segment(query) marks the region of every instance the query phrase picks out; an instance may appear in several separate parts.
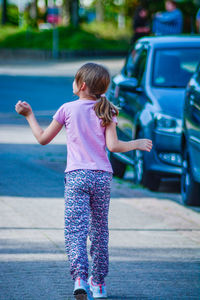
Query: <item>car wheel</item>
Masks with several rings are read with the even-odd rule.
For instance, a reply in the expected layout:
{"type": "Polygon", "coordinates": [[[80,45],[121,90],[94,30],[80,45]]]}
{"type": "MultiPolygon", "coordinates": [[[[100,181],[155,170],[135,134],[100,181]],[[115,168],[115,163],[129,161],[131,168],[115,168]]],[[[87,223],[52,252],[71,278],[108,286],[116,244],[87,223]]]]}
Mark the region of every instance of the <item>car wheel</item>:
{"type": "MultiPolygon", "coordinates": [[[[144,157],[144,152],[139,150],[135,150],[134,153],[134,182],[137,184],[141,184],[146,187],[153,191],[157,191],[159,189],[160,183],[161,180],[159,176],[151,173],[151,174],[147,171],[146,170],[146,165],[144,157]]],[[[137,136],[138,140],[140,138],[142,138],[142,134],[140,132],[137,136]]]]}
{"type": "Polygon", "coordinates": [[[113,154],[114,153],[110,153],[109,156],[113,171],[113,175],[120,178],[123,178],[126,170],[126,164],[118,160],[113,154]]]}
{"type": "Polygon", "coordinates": [[[144,164],[144,160],[142,151],[139,150],[135,150],[134,155],[134,182],[137,184],[142,184],[144,180],[145,175],[144,164]]]}
{"type": "Polygon", "coordinates": [[[200,206],[200,183],[199,183],[194,180],[190,166],[189,156],[187,150],[186,146],[184,149],[183,156],[182,168],[181,183],[181,189],[182,201],[185,205],[196,206],[200,206]]]}

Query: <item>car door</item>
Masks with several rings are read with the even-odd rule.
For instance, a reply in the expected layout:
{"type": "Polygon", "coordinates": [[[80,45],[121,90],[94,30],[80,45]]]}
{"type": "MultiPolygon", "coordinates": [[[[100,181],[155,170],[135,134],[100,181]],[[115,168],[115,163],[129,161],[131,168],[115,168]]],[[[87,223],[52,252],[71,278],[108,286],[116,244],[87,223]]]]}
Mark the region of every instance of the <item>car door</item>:
{"type": "Polygon", "coordinates": [[[134,53],[130,53],[123,71],[123,75],[125,76],[127,84],[123,87],[123,82],[119,84],[119,88],[117,96],[117,100],[116,104],[119,106],[120,110],[118,121],[118,131],[119,137],[125,140],[129,140],[136,136],[135,134],[137,119],[146,102],[146,97],[144,92],[145,80],[145,69],[148,55],[148,51],[144,46],[137,51],[134,50],[134,53]],[[136,79],[137,84],[135,87],[131,86],[132,82],[134,85],[134,79],[136,79]]]}
{"type": "Polygon", "coordinates": [[[187,133],[188,131],[187,137],[189,144],[191,156],[192,161],[194,166],[199,170],[200,170],[200,64],[198,68],[190,83],[190,88],[188,92],[187,99],[186,108],[185,106],[186,112],[186,121],[187,133]]]}

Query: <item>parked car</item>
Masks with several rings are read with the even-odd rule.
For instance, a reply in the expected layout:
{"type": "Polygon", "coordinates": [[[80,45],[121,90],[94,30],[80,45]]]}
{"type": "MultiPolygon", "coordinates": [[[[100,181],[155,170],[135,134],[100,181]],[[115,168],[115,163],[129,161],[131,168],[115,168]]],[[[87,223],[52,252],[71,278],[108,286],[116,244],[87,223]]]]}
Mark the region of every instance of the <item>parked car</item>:
{"type": "Polygon", "coordinates": [[[189,205],[194,205],[200,206],[200,64],[189,82],[186,91],[184,109],[183,123],[182,144],[182,154],[183,170],[181,178],[181,190],[183,203],[189,205]]]}
{"type": "Polygon", "coordinates": [[[120,139],[125,140],[140,138],[148,138],[153,140],[153,150],[149,153],[138,151],[138,150],[127,153],[111,153],[110,157],[115,176],[123,177],[127,165],[134,165],[134,174],[135,182],[140,183],[152,190],[158,190],[162,178],[168,177],[175,178],[180,178],[182,170],[181,153],[181,141],[183,110],[184,96],[185,89],[188,82],[195,70],[200,59],[200,37],[196,36],[168,36],[163,37],[146,37],[139,40],[131,50],[120,73],[114,77],[107,95],[110,101],[111,101],[120,108],[117,130],[120,139]]]}

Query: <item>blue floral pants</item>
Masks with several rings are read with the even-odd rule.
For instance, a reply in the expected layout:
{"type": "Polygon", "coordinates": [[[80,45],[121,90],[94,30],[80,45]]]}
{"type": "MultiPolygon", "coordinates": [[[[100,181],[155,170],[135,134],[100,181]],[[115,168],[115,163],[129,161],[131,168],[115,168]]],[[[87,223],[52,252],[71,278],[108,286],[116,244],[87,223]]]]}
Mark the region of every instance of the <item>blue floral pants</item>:
{"type": "Polygon", "coordinates": [[[74,281],[78,276],[87,281],[88,274],[87,236],[89,235],[91,243],[90,254],[92,258],[92,275],[95,282],[99,284],[104,283],[104,279],[108,272],[108,241],[109,237],[108,226],[108,216],[110,197],[110,190],[112,177],[112,173],[103,171],[93,170],[77,170],[66,173],[65,182],[65,245],[70,265],[70,271],[74,281]]]}

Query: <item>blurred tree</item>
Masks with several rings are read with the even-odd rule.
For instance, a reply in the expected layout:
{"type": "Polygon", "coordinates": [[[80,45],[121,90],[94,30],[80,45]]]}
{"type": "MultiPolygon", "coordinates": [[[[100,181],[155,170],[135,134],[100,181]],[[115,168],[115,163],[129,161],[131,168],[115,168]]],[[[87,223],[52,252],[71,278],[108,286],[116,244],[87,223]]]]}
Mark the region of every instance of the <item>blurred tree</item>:
{"type": "Polygon", "coordinates": [[[47,20],[48,6],[48,0],[45,0],[44,3],[45,4],[44,8],[45,6],[44,11],[44,19],[45,23],[47,20]]]}
{"type": "Polygon", "coordinates": [[[63,2],[64,14],[66,19],[65,23],[73,25],[75,27],[77,27],[79,23],[79,0],[63,0],[63,2]]]}
{"type": "Polygon", "coordinates": [[[79,0],[71,0],[71,24],[75,27],[77,27],[79,23],[79,0]]]}
{"type": "Polygon", "coordinates": [[[21,21],[21,22],[22,24],[22,20],[21,20],[20,19],[20,13],[18,8],[14,3],[13,5],[12,3],[8,5],[7,14],[7,24],[12,25],[18,26],[20,22],[21,21]]]}
{"type": "Polygon", "coordinates": [[[34,10],[35,19],[37,20],[38,16],[38,0],[34,0],[33,4],[34,10]]]}
{"type": "Polygon", "coordinates": [[[118,27],[124,27],[128,18],[130,18],[133,14],[135,8],[139,2],[139,0],[94,0],[90,6],[90,8],[94,8],[96,12],[96,21],[101,21],[99,22],[107,21],[118,24],[118,27]]]}
{"type": "Polygon", "coordinates": [[[63,9],[63,21],[65,25],[69,25],[70,21],[70,0],[63,0],[63,7],[62,5],[63,9]]]}
{"type": "Polygon", "coordinates": [[[103,1],[99,0],[96,0],[95,6],[96,10],[96,20],[99,22],[103,22],[104,20],[104,13],[105,13],[104,9],[104,5],[103,1]]]}
{"type": "Polygon", "coordinates": [[[2,25],[5,25],[7,21],[7,0],[3,0],[2,5],[2,25]]]}

